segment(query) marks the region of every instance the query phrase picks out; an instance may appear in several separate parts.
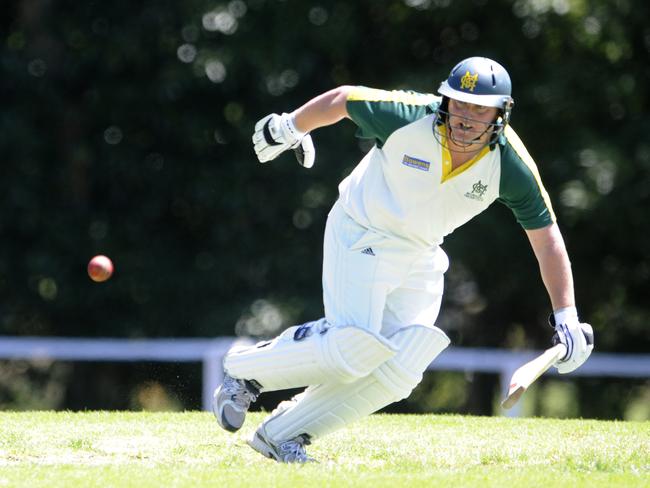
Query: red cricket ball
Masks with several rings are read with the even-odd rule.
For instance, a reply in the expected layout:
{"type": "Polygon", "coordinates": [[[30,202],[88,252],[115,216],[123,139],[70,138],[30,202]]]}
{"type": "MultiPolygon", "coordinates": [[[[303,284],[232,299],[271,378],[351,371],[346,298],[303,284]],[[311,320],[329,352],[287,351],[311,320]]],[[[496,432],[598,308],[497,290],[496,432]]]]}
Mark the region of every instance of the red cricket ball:
{"type": "Polygon", "coordinates": [[[114,269],[111,259],[104,255],[97,255],[90,260],[87,267],[88,276],[95,282],[103,282],[107,280],[112,276],[114,269]]]}

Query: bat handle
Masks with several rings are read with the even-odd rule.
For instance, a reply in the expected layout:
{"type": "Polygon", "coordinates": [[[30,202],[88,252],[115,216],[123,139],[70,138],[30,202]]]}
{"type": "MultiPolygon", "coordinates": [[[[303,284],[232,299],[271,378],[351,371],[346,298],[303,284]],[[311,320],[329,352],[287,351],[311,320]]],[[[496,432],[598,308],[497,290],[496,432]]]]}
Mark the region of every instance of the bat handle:
{"type": "Polygon", "coordinates": [[[562,343],[558,343],[551,349],[554,350],[555,354],[554,355],[555,359],[554,363],[562,359],[566,356],[567,352],[567,347],[562,343]]]}

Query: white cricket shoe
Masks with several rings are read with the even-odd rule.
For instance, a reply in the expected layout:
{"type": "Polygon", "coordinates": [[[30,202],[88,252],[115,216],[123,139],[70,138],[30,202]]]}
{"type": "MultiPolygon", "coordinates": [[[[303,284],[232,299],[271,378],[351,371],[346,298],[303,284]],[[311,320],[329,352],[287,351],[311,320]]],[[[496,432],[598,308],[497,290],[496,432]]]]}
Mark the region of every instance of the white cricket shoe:
{"type": "Polygon", "coordinates": [[[222,428],[231,432],[235,432],[241,428],[245,420],[245,417],[251,403],[254,402],[259,394],[259,390],[255,389],[250,383],[244,380],[234,378],[225,373],[223,383],[215,391],[213,395],[212,409],[217,421],[222,428]]]}
{"type": "Polygon", "coordinates": [[[305,435],[300,435],[295,438],[275,444],[268,438],[263,423],[247,442],[254,449],[263,455],[276,461],[282,463],[300,463],[315,462],[315,460],[307,455],[304,445],[310,445],[309,436],[305,435]]]}

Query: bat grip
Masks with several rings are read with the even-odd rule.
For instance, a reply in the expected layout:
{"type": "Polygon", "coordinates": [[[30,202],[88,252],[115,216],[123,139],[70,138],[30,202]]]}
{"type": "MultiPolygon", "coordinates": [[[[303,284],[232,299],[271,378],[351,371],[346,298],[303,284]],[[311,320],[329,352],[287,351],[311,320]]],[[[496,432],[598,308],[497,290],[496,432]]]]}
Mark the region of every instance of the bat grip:
{"type": "Polygon", "coordinates": [[[562,343],[558,343],[552,348],[555,352],[555,362],[556,362],[566,358],[565,357],[567,354],[567,347],[562,343]]]}

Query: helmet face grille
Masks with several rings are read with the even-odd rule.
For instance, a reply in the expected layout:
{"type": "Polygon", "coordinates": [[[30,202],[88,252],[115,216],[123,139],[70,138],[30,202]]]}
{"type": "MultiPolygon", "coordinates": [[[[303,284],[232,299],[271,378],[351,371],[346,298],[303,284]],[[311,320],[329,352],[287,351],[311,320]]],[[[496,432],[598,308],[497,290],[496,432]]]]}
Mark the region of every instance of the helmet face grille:
{"type": "MultiPolygon", "coordinates": [[[[455,139],[448,123],[450,114],[448,110],[448,100],[445,98],[436,112],[436,117],[433,126],[433,131],[435,139],[444,147],[451,152],[467,152],[479,150],[486,146],[494,147],[499,141],[507,124],[507,120],[501,112],[495,120],[484,128],[476,130],[477,137],[475,141],[462,141],[455,139]],[[486,141],[482,141],[478,138],[483,132],[490,130],[490,138],[486,141]],[[445,126],[445,137],[441,137],[441,135],[436,127],[445,126]],[[455,142],[455,149],[448,143],[451,141],[455,142]]],[[[482,124],[484,122],[478,121],[474,121],[482,124]]]]}

